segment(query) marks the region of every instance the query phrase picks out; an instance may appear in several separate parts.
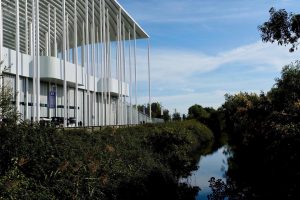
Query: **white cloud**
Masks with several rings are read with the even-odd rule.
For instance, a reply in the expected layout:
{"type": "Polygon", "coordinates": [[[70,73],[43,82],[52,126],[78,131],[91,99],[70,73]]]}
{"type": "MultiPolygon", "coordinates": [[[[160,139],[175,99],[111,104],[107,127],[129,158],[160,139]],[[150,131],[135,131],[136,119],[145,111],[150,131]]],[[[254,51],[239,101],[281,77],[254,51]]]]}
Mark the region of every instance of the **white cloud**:
{"type": "MultiPolygon", "coordinates": [[[[244,46],[212,56],[204,54],[200,52],[192,51],[168,49],[153,49],[151,55],[151,78],[152,82],[167,82],[176,83],[185,82],[195,74],[204,73],[212,71],[230,64],[243,63],[255,70],[259,71],[264,70],[268,70],[279,71],[283,66],[292,62],[298,58],[296,53],[289,53],[287,48],[278,46],[274,44],[265,44],[261,42],[258,42],[244,46]]],[[[146,52],[143,50],[139,50],[138,66],[139,66],[138,80],[147,80],[147,67],[146,52]]]]}
{"type": "MultiPolygon", "coordinates": [[[[257,30],[257,25],[268,19],[268,11],[270,7],[285,8],[289,11],[297,8],[298,0],[265,1],[257,0],[240,1],[236,0],[229,1],[211,0],[149,0],[145,1],[137,0],[119,0],[138,22],[151,32],[152,37],[158,37],[152,41],[163,40],[153,45],[151,52],[151,76],[153,101],[161,102],[167,107],[171,109],[177,108],[180,112],[185,112],[190,105],[197,103],[206,106],[219,107],[224,101],[224,94],[242,91],[253,91],[268,90],[274,82],[274,78],[279,75],[280,68],[298,59],[297,53],[292,54],[288,52],[288,48],[280,47],[275,44],[265,44],[257,42],[213,55],[193,49],[193,51],[179,48],[195,48],[190,46],[190,35],[199,33],[205,40],[214,40],[213,36],[207,35],[215,31],[220,31],[217,39],[226,40],[225,44],[232,42],[227,37],[222,35],[224,30],[228,34],[236,35],[230,46],[238,44],[243,41],[253,41],[253,37],[247,35],[247,30],[257,30]],[[178,49],[163,48],[154,45],[164,45],[178,46],[178,49]],[[185,33],[186,27],[193,29],[185,33]],[[246,31],[236,31],[245,28],[246,31]],[[224,72],[224,76],[219,72],[224,72]]],[[[140,88],[140,95],[147,95],[147,51],[138,48],[138,77],[140,88]]],[[[143,103],[148,102],[148,97],[141,97],[138,102],[143,103]]],[[[217,48],[222,48],[223,42],[217,48]]],[[[199,44],[207,45],[207,42],[199,44]]],[[[256,40],[260,39],[257,34],[256,40]]]]}
{"type": "MultiPolygon", "coordinates": [[[[264,72],[280,73],[279,72],[283,66],[292,62],[298,58],[296,53],[289,53],[288,48],[270,44],[264,44],[260,42],[239,47],[229,51],[223,52],[213,56],[204,54],[200,52],[168,49],[152,49],[151,77],[153,96],[153,101],[161,102],[167,107],[171,109],[177,109],[182,113],[186,112],[188,107],[196,103],[206,106],[219,107],[224,101],[224,94],[242,91],[257,92],[261,90],[268,90],[274,82],[274,77],[255,77],[264,72]],[[216,72],[216,70],[226,70],[224,77],[204,75],[212,71],[216,72]],[[232,77],[237,74],[230,66],[238,66],[234,69],[239,70],[238,77],[232,77]],[[250,77],[247,73],[255,74],[250,77]],[[198,78],[201,74],[202,79],[198,78]],[[199,91],[200,88],[204,89],[199,91]]],[[[147,80],[147,71],[146,52],[139,49],[139,63],[138,78],[140,82],[147,80]]],[[[140,104],[148,101],[148,97],[141,97],[139,100],[140,104]]]]}

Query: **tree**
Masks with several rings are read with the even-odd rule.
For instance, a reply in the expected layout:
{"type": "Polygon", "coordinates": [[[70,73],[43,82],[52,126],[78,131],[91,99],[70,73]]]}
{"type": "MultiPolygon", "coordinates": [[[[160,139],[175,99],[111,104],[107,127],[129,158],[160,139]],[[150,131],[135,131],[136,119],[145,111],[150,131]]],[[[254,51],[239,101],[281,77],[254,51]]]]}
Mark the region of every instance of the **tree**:
{"type": "Polygon", "coordinates": [[[7,84],[5,84],[4,80],[4,76],[2,72],[3,70],[4,72],[7,68],[6,65],[2,71],[2,66],[3,62],[4,61],[0,61],[0,123],[3,122],[4,122],[7,124],[13,124],[17,122],[19,115],[16,109],[16,106],[12,103],[14,98],[14,94],[11,87],[7,84]]]}
{"type": "Polygon", "coordinates": [[[164,110],[163,111],[163,118],[165,122],[166,122],[170,121],[170,117],[171,119],[169,112],[170,111],[166,109],[164,110]]]}
{"type": "Polygon", "coordinates": [[[191,119],[196,119],[202,121],[203,119],[207,119],[209,117],[209,113],[201,106],[197,104],[196,104],[192,106],[188,109],[188,118],[191,119]]]}
{"type": "Polygon", "coordinates": [[[268,95],[271,99],[275,109],[280,111],[285,110],[283,111],[292,110],[299,110],[300,106],[300,62],[296,62],[286,66],[282,69],[281,75],[282,73],[281,77],[276,79],[276,83],[269,93],[268,94],[268,95]]]}
{"type": "Polygon", "coordinates": [[[292,45],[291,49],[290,47],[290,52],[294,52],[299,44],[298,39],[299,41],[300,35],[300,14],[286,13],[288,12],[284,9],[276,10],[276,9],[272,7],[269,11],[270,15],[269,21],[265,22],[261,25],[258,27],[261,33],[262,41],[265,42],[269,42],[273,43],[277,40],[278,45],[292,45]]]}
{"type": "MultiPolygon", "coordinates": [[[[268,94],[261,93],[261,95],[245,93],[241,93],[234,95],[226,95],[226,101],[222,106],[225,116],[227,132],[229,137],[229,144],[234,147],[231,153],[232,157],[228,161],[229,166],[226,175],[228,177],[227,182],[234,187],[227,188],[220,182],[213,180],[213,193],[217,194],[216,199],[223,198],[221,193],[234,194],[242,194],[243,199],[285,199],[287,196],[290,199],[299,199],[300,193],[300,187],[299,183],[300,175],[300,155],[299,153],[300,139],[300,67],[299,62],[288,66],[284,67],[281,73],[281,77],[277,78],[274,86],[268,94]],[[261,181],[256,181],[262,177],[261,181]],[[274,191],[278,191],[275,195],[274,191]]],[[[230,196],[226,199],[231,199],[230,196]]]]}
{"type": "Polygon", "coordinates": [[[172,115],[172,119],[175,121],[181,121],[181,117],[180,113],[176,112],[172,115]]]}
{"type": "Polygon", "coordinates": [[[17,112],[16,107],[12,102],[13,102],[13,98],[14,96],[11,88],[7,85],[2,85],[0,88],[0,123],[1,121],[9,124],[14,123],[18,120],[18,116],[19,116],[17,112]]]}
{"type": "MultiPolygon", "coordinates": [[[[151,104],[151,114],[153,118],[162,118],[161,111],[162,108],[160,104],[161,103],[155,102],[151,104]]],[[[138,105],[138,111],[142,113],[144,113],[148,115],[149,115],[149,104],[145,105],[138,105]]]]}
{"type": "Polygon", "coordinates": [[[161,111],[161,107],[160,103],[156,102],[155,102],[151,104],[152,117],[155,118],[162,118],[161,111]]]}

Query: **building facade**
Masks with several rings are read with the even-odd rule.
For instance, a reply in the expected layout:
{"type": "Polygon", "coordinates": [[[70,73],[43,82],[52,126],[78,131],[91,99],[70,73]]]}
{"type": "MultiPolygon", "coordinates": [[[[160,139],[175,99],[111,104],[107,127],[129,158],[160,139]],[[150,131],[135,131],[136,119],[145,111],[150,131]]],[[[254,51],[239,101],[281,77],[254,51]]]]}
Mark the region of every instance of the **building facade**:
{"type": "Polygon", "coordinates": [[[144,39],[148,40],[148,60],[149,102],[151,106],[150,89],[150,59],[149,36],[122,7],[117,1],[113,0],[0,0],[0,60],[2,64],[0,70],[4,77],[0,84],[10,86],[15,93],[14,103],[21,114],[23,120],[39,121],[44,120],[57,120],[65,126],[97,126],[135,124],[151,121],[151,116],[146,116],[138,112],[136,108],[137,102],[137,40],[144,39]]]}

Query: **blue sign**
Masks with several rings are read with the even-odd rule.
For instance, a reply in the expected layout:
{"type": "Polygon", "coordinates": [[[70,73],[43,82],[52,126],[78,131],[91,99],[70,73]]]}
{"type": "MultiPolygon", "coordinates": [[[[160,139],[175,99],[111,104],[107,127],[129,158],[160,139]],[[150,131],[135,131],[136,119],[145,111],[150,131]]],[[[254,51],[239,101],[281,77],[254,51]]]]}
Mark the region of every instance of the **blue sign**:
{"type": "Polygon", "coordinates": [[[52,109],[56,108],[56,92],[54,91],[50,91],[48,97],[48,108],[52,109]]]}

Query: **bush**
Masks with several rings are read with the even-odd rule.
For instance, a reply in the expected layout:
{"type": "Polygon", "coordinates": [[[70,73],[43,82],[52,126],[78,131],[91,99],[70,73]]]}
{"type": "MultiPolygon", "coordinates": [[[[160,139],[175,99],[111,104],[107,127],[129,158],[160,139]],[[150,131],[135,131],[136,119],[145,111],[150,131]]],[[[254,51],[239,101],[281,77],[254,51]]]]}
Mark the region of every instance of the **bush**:
{"type": "Polygon", "coordinates": [[[173,199],[184,199],[183,191],[197,191],[196,188],[190,188],[185,184],[178,185],[178,180],[181,176],[186,175],[196,167],[190,155],[199,146],[204,148],[213,138],[209,129],[195,121],[187,121],[185,122],[171,123],[156,125],[149,125],[118,129],[110,128],[93,132],[83,129],[74,129],[62,130],[24,123],[16,125],[12,128],[8,126],[1,127],[0,134],[1,141],[0,156],[0,198],[20,199],[25,196],[29,199],[132,199],[146,199],[150,196],[155,197],[169,194],[171,188],[179,196],[173,199]],[[157,184],[170,187],[163,194],[157,184]]]}

